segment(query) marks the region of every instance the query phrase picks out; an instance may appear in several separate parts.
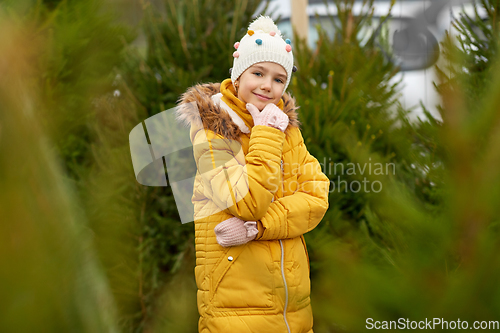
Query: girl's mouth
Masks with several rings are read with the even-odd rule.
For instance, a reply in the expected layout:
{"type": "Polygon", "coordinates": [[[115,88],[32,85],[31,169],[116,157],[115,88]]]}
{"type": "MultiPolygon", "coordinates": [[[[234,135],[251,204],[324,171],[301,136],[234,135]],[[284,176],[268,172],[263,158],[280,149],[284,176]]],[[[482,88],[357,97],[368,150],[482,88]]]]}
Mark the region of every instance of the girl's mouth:
{"type": "Polygon", "coordinates": [[[264,101],[270,100],[271,98],[261,95],[254,93],[258,98],[264,101]]]}

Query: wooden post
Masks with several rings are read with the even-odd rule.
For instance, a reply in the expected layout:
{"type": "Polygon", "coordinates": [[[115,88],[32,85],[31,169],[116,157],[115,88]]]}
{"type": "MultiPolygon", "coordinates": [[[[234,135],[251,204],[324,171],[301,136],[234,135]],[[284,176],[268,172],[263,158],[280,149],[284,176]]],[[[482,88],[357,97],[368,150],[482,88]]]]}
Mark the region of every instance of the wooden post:
{"type": "Polygon", "coordinates": [[[305,39],[306,43],[308,40],[309,21],[309,17],[307,11],[308,0],[291,0],[291,23],[293,28],[297,33],[298,37],[301,39],[305,39]]]}

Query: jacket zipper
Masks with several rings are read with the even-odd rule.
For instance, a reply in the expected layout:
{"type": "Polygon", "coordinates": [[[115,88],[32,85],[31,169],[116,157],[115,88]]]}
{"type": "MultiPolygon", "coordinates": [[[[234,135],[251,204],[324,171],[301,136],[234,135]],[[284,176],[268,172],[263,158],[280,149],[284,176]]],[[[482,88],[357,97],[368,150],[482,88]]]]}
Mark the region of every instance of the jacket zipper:
{"type": "Polygon", "coordinates": [[[279,240],[281,249],[281,270],[284,284],[285,290],[285,303],[284,310],[283,314],[285,323],[287,327],[288,333],[292,332],[290,330],[290,329],[289,325],[287,321],[286,313],[288,301],[288,291],[287,286],[284,269],[284,263],[283,265],[284,259],[284,254],[283,245],[281,240],[279,240]]]}
{"type": "Polygon", "coordinates": [[[283,160],[281,160],[281,183],[282,195],[280,196],[284,197],[284,173],[283,160]]]}
{"type": "MultiPolygon", "coordinates": [[[[280,242],[281,254],[281,271],[285,289],[285,301],[284,310],[283,314],[285,323],[288,331],[288,333],[291,333],[289,325],[287,320],[286,313],[288,302],[288,290],[285,276],[284,265],[284,250],[281,238],[279,241],[280,242]]],[[[283,160],[281,160],[281,172],[282,198],[284,195],[284,177],[283,160]]]]}

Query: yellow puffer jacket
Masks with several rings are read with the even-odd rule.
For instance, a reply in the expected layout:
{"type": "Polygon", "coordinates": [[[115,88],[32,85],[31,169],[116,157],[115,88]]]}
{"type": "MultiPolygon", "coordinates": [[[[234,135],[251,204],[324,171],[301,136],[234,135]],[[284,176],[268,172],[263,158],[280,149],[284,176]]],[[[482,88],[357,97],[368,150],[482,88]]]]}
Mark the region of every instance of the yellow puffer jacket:
{"type": "Polygon", "coordinates": [[[315,228],[323,217],[328,207],[328,194],[329,180],[321,171],[318,161],[308,153],[299,129],[295,104],[293,99],[285,93],[283,97],[284,111],[289,117],[290,123],[285,133],[267,126],[254,126],[250,132],[241,120],[211,97],[219,93],[220,83],[193,86],[182,96],[178,117],[191,125],[191,138],[198,171],[194,186],[194,192],[196,260],[195,275],[198,289],[197,300],[199,315],[199,333],[250,333],[273,332],[307,333],[312,332],[313,320],[310,298],[309,260],[303,234],[315,228]],[[259,234],[256,239],[243,245],[225,248],[218,244],[213,230],[216,225],[233,216],[248,221],[258,221],[259,234]]]}

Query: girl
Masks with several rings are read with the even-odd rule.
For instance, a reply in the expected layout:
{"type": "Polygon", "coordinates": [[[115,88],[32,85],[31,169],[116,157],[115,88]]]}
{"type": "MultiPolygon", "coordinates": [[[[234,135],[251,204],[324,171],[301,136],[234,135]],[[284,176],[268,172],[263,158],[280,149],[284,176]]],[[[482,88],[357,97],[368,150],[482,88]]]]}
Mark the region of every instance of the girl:
{"type": "Polygon", "coordinates": [[[220,84],[206,84],[193,86],[181,97],[178,118],[191,125],[190,134],[198,170],[195,180],[193,197],[195,226],[197,302],[200,316],[198,327],[200,333],[217,332],[258,333],[267,332],[312,333],[313,320],[310,298],[309,260],[303,234],[315,228],[327,211],[329,179],[322,173],[319,162],[308,153],[300,132],[294,100],[285,91],[291,79],[293,64],[293,55],[290,40],[284,40],[271,18],[261,16],[249,25],[247,34],[235,44],[234,61],[231,77],[220,84]]]}

